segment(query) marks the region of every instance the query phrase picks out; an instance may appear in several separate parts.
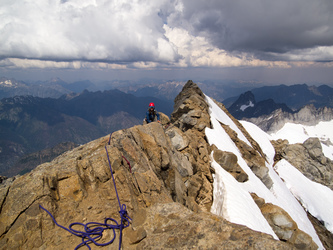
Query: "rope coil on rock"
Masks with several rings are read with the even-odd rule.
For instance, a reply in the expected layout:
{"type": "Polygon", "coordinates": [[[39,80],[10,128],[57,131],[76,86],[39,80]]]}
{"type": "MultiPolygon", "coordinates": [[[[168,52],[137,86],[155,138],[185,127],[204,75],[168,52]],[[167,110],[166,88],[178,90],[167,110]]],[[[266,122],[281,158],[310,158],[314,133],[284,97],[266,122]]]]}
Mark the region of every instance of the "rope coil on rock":
{"type": "MultiPolygon", "coordinates": [[[[105,147],[107,156],[113,182],[120,210],[119,211],[121,221],[120,225],[115,219],[110,218],[106,218],[103,223],[94,222],[90,222],[85,224],[76,222],[70,224],[68,228],[65,227],[57,223],[53,215],[46,209],[40,205],[38,206],[42,209],[47,212],[57,226],[60,227],[74,235],[82,238],[82,243],[76,246],[75,250],[85,245],[90,249],[89,243],[93,243],[98,246],[105,246],[111,244],[114,240],[116,236],[115,230],[118,229],[120,230],[119,243],[119,249],[121,249],[122,237],[122,230],[129,226],[131,218],[128,216],[125,203],[121,205],[117,190],[115,181],[106,145],[105,147]],[[113,238],[109,241],[105,243],[98,243],[97,241],[103,237],[103,232],[108,229],[113,229],[113,238]],[[72,228],[75,226],[79,226],[83,227],[84,231],[76,230],[72,228]],[[113,222],[115,224],[109,224],[113,222]]],[[[129,163],[126,158],[127,163],[129,163]]],[[[110,137],[111,140],[111,134],[110,137]]]]}

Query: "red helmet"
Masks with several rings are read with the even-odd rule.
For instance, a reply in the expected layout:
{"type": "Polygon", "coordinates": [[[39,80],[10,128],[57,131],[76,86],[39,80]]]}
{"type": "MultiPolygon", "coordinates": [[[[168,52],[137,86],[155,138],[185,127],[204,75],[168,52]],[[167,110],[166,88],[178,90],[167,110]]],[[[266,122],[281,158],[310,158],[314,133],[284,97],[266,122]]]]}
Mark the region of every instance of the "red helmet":
{"type": "Polygon", "coordinates": [[[155,104],[154,103],[150,103],[149,106],[149,108],[155,108],[155,104]]]}

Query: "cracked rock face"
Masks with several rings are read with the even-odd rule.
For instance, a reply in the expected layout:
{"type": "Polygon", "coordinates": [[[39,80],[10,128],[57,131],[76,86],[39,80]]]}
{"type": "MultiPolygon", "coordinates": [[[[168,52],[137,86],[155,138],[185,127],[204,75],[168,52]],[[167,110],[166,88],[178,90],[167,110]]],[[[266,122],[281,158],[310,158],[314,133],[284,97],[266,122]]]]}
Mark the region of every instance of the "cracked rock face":
{"type": "Polygon", "coordinates": [[[322,152],[321,145],[318,138],[310,138],[302,144],[289,144],[287,140],[283,140],[271,141],[276,151],[275,162],[282,158],[286,159],[289,162],[301,172],[309,179],[322,184],[328,187],[333,190],[333,163],[330,159],[325,157],[322,152]]]}

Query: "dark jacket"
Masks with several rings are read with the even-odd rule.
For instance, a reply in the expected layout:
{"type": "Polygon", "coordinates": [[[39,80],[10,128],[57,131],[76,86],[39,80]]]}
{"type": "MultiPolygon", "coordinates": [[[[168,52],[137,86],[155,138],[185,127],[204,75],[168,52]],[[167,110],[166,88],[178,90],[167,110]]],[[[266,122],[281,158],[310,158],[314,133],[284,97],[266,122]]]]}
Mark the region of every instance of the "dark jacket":
{"type": "Polygon", "coordinates": [[[146,113],[146,119],[147,123],[149,123],[157,120],[160,121],[160,117],[159,113],[155,110],[152,112],[149,111],[149,109],[146,113]]]}

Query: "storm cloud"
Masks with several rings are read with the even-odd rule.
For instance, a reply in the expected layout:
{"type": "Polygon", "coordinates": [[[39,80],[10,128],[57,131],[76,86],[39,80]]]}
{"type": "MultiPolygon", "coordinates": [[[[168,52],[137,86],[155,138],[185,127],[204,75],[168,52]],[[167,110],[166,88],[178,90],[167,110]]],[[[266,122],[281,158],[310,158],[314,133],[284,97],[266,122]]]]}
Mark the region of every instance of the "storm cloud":
{"type": "Polygon", "coordinates": [[[172,18],[173,25],[181,25],[189,30],[196,36],[202,36],[208,39],[212,45],[224,50],[232,52],[238,51],[253,53],[256,57],[260,57],[266,59],[276,59],[293,60],[294,58],[311,60],[312,58],[316,60],[333,60],[333,54],[332,48],[333,42],[333,1],[329,0],[292,0],[294,1],[284,0],[275,1],[247,0],[225,1],[216,0],[203,2],[199,1],[183,0],[184,8],[182,12],[172,18]],[[300,56],[303,52],[305,54],[304,59],[300,56]],[[325,49],[325,55],[321,52],[325,49]]]}
{"type": "Polygon", "coordinates": [[[84,62],[93,63],[125,65],[132,67],[157,67],[158,65],[176,67],[199,66],[238,66],[242,65],[263,66],[279,61],[276,65],[282,65],[291,61],[333,61],[333,0],[282,0],[278,1],[244,0],[215,0],[201,1],[197,0],[151,1],[128,0],[124,1],[96,0],[60,0],[56,1],[34,0],[1,0],[0,8],[0,65],[25,64],[27,59],[32,60],[36,66],[39,60],[63,67],[63,62],[69,62],[65,65],[80,65],[84,62]]]}

